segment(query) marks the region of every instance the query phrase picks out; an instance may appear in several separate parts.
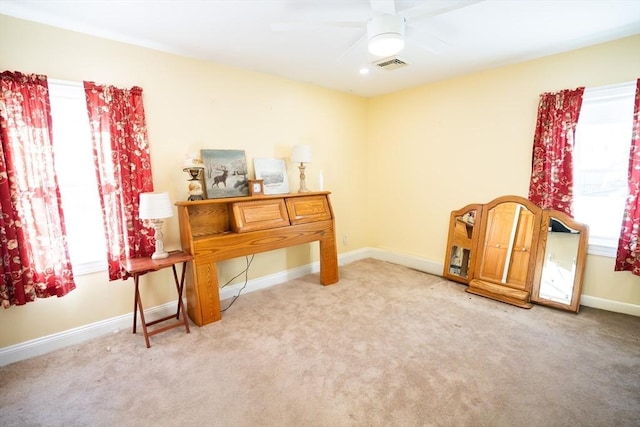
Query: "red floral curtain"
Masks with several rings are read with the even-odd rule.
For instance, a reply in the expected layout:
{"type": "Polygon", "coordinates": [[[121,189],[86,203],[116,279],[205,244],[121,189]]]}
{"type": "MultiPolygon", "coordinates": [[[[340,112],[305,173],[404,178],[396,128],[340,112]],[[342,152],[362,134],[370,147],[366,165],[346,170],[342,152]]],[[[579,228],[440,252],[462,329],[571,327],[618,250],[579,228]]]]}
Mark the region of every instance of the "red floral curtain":
{"type": "Polygon", "coordinates": [[[39,298],[64,295],[75,288],[71,264],[68,251],[60,194],[55,173],[52,140],[50,103],[46,76],[7,72],[0,73],[0,150],[0,274],[2,278],[0,285],[0,303],[5,308],[14,305],[21,305],[39,298]]]}
{"type": "Polygon", "coordinates": [[[127,275],[120,265],[120,261],[126,257],[149,256],[154,252],[155,244],[153,229],[145,228],[139,217],[139,193],[153,191],[150,157],[141,88],[121,89],[110,86],[97,85],[92,82],[84,82],[86,97],[94,150],[94,157],[103,213],[107,245],[109,276],[110,280],[125,279],[127,275]]]}
{"type": "Polygon", "coordinates": [[[532,169],[529,193],[529,200],[542,208],[549,208],[561,211],[573,217],[572,207],[573,189],[573,164],[572,157],[575,131],[577,124],[584,91],[584,87],[573,90],[564,90],[559,92],[542,94],[539,103],[533,150],[532,169]]]}
{"type": "Polygon", "coordinates": [[[632,135],[629,164],[628,179],[629,193],[627,197],[622,226],[617,253],[615,267],[615,271],[630,271],[635,275],[640,275],[640,80],[638,78],[636,88],[632,135]]]}

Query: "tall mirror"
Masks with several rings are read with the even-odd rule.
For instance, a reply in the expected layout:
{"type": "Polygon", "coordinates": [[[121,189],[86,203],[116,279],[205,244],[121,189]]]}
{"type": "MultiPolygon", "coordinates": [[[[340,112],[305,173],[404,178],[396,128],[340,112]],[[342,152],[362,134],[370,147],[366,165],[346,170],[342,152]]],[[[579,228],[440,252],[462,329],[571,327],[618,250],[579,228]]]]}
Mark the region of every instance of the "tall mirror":
{"type": "Polygon", "coordinates": [[[531,308],[533,302],[578,313],[579,308],[588,239],[588,227],[575,221],[564,213],[549,209],[541,209],[526,198],[511,195],[499,197],[486,204],[472,204],[451,213],[448,242],[445,256],[443,276],[468,285],[467,292],[525,308],[531,308]]]}
{"type": "Polygon", "coordinates": [[[480,205],[469,205],[461,209],[451,213],[447,250],[443,276],[456,281],[467,284],[473,274],[475,263],[475,255],[471,255],[474,249],[476,231],[480,216],[480,205]]]}
{"type": "Polygon", "coordinates": [[[481,227],[479,248],[480,256],[476,277],[470,281],[470,285],[467,291],[473,293],[495,299],[525,308],[531,308],[530,295],[531,285],[533,278],[535,255],[537,248],[539,226],[541,210],[527,200],[516,196],[503,196],[486,205],[483,210],[484,220],[481,227]]]}
{"type": "Polygon", "coordinates": [[[481,264],[478,275],[482,279],[497,282],[521,289],[525,289],[528,282],[529,265],[531,254],[535,215],[522,204],[514,202],[503,202],[488,210],[481,264]]]}
{"type": "Polygon", "coordinates": [[[588,227],[575,221],[563,213],[556,211],[543,211],[543,223],[545,227],[542,231],[540,243],[540,261],[537,267],[532,296],[534,302],[578,313],[579,309],[588,240],[588,227]]]}

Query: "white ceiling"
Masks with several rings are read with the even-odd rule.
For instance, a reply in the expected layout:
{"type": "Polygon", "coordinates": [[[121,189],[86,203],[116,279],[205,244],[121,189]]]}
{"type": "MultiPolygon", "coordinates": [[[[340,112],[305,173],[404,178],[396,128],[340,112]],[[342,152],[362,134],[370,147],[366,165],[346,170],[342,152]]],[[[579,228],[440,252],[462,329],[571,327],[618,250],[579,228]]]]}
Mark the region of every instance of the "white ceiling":
{"type": "Polygon", "coordinates": [[[450,77],[575,49],[640,33],[640,0],[425,0],[421,1],[381,0],[157,0],[0,0],[0,13],[119,41],[267,73],[363,96],[375,96],[450,77]],[[373,15],[391,7],[407,19],[406,48],[397,55],[410,65],[390,71],[371,64],[379,60],[368,53],[366,43],[366,25],[373,15]],[[371,69],[368,75],[360,75],[359,70],[364,67],[371,69]]]}

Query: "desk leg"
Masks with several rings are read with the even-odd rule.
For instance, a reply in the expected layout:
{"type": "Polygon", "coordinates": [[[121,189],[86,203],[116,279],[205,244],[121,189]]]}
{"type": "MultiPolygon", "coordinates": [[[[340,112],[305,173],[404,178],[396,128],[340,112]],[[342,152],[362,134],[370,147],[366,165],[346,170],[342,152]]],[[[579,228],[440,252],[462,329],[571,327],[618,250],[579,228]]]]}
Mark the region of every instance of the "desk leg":
{"type": "Polygon", "coordinates": [[[189,306],[188,314],[191,319],[196,325],[201,326],[217,321],[221,319],[218,274],[216,265],[216,261],[213,261],[199,264],[194,260],[195,271],[194,280],[187,283],[187,298],[189,306]]]}
{"type": "Polygon", "coordinates": [[[319,243],[320,249],[320,282],[324,285],[330,285],[339,281],[339,274],[337,258],[337,249],[335,240],[335,236],[331,236],[328,238],[321,239],[319,243]]]}

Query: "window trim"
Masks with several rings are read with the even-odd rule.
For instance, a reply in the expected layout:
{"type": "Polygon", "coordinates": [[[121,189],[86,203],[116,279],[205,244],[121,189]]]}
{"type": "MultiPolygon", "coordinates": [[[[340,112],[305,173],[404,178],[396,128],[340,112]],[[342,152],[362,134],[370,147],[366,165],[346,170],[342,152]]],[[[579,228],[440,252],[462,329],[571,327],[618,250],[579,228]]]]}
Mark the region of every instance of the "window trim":
{"type": "Polygon", "coordinates": [[[89,262],[74,264],[72,264],[73,272],[74,276],[78,276],[107,271],[108,269],[107,264],[106,266],[106,261],[92,261],[94,262],[89,262]]]}
{"type": "Polygon", "coordinates": [[[617,243],[615,248],[606,243],[598,239],[591,239],[590,237],[587,252],[590,255],[594,255],[612,258],[616,258],[617,252],[617,243]]]}

